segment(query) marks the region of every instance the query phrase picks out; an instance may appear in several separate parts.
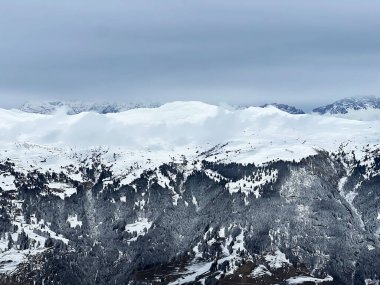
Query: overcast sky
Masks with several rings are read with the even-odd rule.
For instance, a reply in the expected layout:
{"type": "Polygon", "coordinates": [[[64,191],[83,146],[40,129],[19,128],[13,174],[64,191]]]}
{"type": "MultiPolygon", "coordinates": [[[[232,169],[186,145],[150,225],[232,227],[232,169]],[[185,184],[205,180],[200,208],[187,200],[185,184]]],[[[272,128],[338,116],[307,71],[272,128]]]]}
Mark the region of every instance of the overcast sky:
{"type": "Polygon", "coordinates": [[[343,97],[380,94],[380,1],[360,0],[283,1],[225,0],[213,1],[205,0],[129,1],[103,0],[47,1],[37,0],[0,1],[0,106],[13,107],[25,101],[68,100],[141,102],[146,101],[163,102],[177,100],[200,100],[213,103],[248,104],[259,104],[267,102],[287,103],[305,107],[327,103],[343,97]]]}

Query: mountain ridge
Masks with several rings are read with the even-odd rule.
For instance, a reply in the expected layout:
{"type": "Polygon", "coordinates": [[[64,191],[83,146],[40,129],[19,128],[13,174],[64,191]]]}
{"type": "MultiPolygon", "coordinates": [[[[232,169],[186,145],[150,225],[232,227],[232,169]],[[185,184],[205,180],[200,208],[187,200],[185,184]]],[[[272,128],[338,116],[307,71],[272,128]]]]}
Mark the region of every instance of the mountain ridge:
{"type": "Polygon", "coordinates": [[[321,114],[347,114],[351,110],[353,111],[371,109],[369,108],[376,109],[380,109],[380,98],[373,96],[365,96],[363,97],[350,97],[341,99],[334,102],[330,104],[313,109],[313,112],[321,114]]]}
{"type": "MultiPolygon", "coordinates": [[[[28,102],[21,105],[18,109],[24,112],[43,114],[53,114],[59,110],[63,110],[68,114],[72,115],[84,112],[94,112],[102,114],[123,112],[128,110],[140,108],[156,108],[164,104],[156,103],[151,103],[147,104],[141,103],[121,103],[99,102],[64,101],[49,101],[45,102],[28,102]]],[[[312,113],[323,115],[345,115],[351,111],[355,111],[371,109],[380,109],[380,98],[373,96],[364,96],[360,97],[349,97],[341,99],[329,104],[312,109],[312,113]]],[[[292,114],[305,114],[306,112],[299,108],[289,105],[275,102],[262,105],[260,107],[264,108],[270,106],[277,108],[282,111],[292,114]]],[[[251,105],[237,105],[232,107],[239,109],[254,107],[256,107],[251,105]]]]}
{"type": "Polygon", "coordinates": [[[290,114],[297,114],[295,115],[301,114],[305,114],[305,113],[302,109],[296,108],[296,107],[285,104],[275,103],[270,103],[272,104],[267,104],[260,106],[264,108],[270,106],[272,106],[277,108],[282,111],[286,112],[290,114]]]}
{"type": "Polygon", "coordinates": [[[246,283],[255,285],[280,284],[372,285],[379,283],[380,269],[380,138],[380,121],[358,121],[313,114],[296,115],[287,113],[272,106],[240,108],[217,106],[195,101],[166,103],[156,108],[130,109],[122,112],[101,114],[86,112],[70,115],[60,112],[47,115],[0,109],[0,284],[95,284],[168,285],[193,284],[222,285],[246,283]]]}
{"type": "Polygon", "coordinates": [[[45,102],[40,102],[42,103],[34,102],[35,103],[29,102],[25,103],[17,109],[22,111],[30,113],[47,114],[52,114],[56,112],[61,109],[63,110],[68,114],[72,115],[77,114],[84,112],[94,112],[102,114],[112,113],[116,113],[132,109],[139,108],[153,108],[158,107],[161,105],[158,103],[145,104],[141,103],[121,103],[99,102],[92,102],[70,101],[49,101],[45,102]]]}

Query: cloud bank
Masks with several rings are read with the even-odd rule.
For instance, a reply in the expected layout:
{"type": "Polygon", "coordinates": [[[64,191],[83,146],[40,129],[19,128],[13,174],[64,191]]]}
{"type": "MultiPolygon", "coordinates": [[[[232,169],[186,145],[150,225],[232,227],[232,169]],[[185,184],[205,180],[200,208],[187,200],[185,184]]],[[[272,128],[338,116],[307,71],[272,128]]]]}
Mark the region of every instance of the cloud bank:
{"type": "Polygon", "coordinates": [[[65,100],[78,100],[147,101],[200,100],[213,103],[267,103],[273,101],[292,104],[302,107],[329,102],[342,97],[361,95],[379,94],[380,58],[380,3],[368,0],[360,1],[332,1],[324,0],[312,3],[299,0],[270,1],[178,1],[170,0],[163,3],[151,1],[66,1],[19,1],[1,0],[0,21],[0,94],[2,106],[14,106],[25,101],[54,99],[65,100]]]}

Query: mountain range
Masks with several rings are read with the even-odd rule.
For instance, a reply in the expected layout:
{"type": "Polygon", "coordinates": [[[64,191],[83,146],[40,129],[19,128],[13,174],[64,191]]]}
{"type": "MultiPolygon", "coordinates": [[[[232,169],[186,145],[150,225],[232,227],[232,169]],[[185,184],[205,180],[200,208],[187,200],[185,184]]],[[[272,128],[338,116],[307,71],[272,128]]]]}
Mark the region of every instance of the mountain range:
{"type": "Polygon", "coordinates": [[[356,97],[342,99],[328,105],[320,107],[314,109],[313,112],[321,114],[346,114],[353,111],[363,110],[376,109],[380,109],[380,98],[372,96],[368,96],[364,97],[354,98],[356,97]]]}
{"type": "MultiPolygon", "coordinates": [[[[155,103],[148,104],[138,103],[112,103],[104,102],[92,103],[76,101],[51,101],[49,102],[42,102],[26,103],[19,107],[18,109],[24,112],[43,114],[52,114],[60,110],[62,110],[70,115],[77,114],[84,112],[94,112],[102,114],[123,112],[131,109],[142,108],[156,108],[163,104],[155,103]]],[[[380,118],[380,98],[372,96],[365,96],[363,97],[356,97],[346,98],[339,100],[327,105],[318,107],[313,109],[312,112],[318,114],[323,115],[338,116],[366,120],[367,118],[362,116],[363,110],[367,111],[363,115],[370,115],[380,118]],[[372,113],[368,112],[372,109],[372,113]]],[[[290,105],[278,103],[271,103],[262,105],[263,108],[270,106],[278,108],[278,109],[291,114],[305,114],[306,112],[301,109],[290,105]]],[[[248,105],[237,106],[238,109],[251,107],[248,105]]]]}
{"type": "Polygon", "coordinates": [[[19,110],[30,113],[47,114],[52,114],[60,110],[64,110],[68,114],[72,115],[77,114],[84,112],[94,112],[102,114],[115,113],[137,108],[152,108],[160,106],[158,103],[145,104],[139,103],[110,103],[106,102],[100,103],[94,103],[75,101],[49,101],[47,102],[35,102],[33,103],[29,102],[24,104],[18,108],[19,110]]]}
{"type": "MultiPolygon", "coordinates": [[[[0,109],[0,284],[267,284],[380,284],[380,119],[359,120],[331,115],[338,107],[326,107],[325,113],[290,114],[290,108],[273,104],[263,107],[231,108],[198,102],[172,102],[148,108],[131,108],[110,113],[102,107],[85,111],[58,112],[35,108],[38,112],[0,109]]],[[[344,105],[349,115],[352,110],[373,113],[376,105],[365,105],[360,109],[340,101],[334,106],[344,105]]]]}

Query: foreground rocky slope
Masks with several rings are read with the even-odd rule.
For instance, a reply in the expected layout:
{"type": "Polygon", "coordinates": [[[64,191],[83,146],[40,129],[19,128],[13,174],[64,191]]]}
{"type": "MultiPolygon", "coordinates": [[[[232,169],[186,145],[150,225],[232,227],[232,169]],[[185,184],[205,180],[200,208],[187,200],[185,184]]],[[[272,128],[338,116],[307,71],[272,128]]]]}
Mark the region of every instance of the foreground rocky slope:
{"type": "Polygon", "coordinates": [[[342,149],[338,153],[321,152],[298,162],[273,161],[261,166],[232,163],[228,164],[199,160],[162,164],[156,169],[145,171],[128,185],[123,185],[102,162],[102,154],[93,155],[85,164],[58,172],[17,172],[12,161],[2,161],[0,165],[2,179],[1,190],[1,243],[0,268],[2,282],[6,284],[182,284],[188,282],[198,282],[208,284],[232,284],[242,282],[252,284],[300,284],[304,281],[329,284],[377,284],[380,274],[380,156],[379,149],[368,149],[365,158],[359,161],[342,149]]]}

